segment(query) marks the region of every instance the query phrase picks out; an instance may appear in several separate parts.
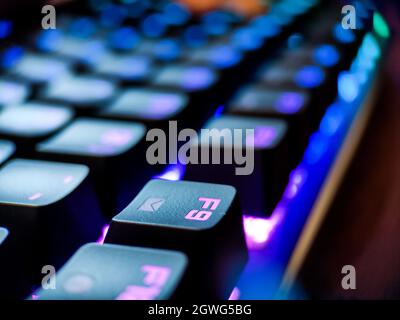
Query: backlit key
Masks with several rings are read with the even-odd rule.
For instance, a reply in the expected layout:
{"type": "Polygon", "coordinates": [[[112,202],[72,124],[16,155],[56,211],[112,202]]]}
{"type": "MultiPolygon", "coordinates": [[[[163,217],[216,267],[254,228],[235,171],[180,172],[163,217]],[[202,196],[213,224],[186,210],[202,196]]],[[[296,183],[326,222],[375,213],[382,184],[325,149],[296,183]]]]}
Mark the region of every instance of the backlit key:
{"type": "Polygon", "coordinates": [[[87,164],[92,170],[92,178],[95,182],[100,199],[106,210],[109,214],[116,211],[117,202],[121,204],[117,207],[123,207],[131,200],[123,197],[123,193],[132,192],[132,184],[140,183],[139,177],[141,172],[138,166],[144,159],[144,153],[141,152],[140,146],[145,134],[145,126],[141,124],[133,122],[105,120],[101,120],[86,118],[78,118],[58,134],[38,145],[37,150],[41,157],[64,161],[68,161],[87,164]]]}
{"type": "Polygon", "coordinates": [[[57,54],[60,56],[69,58],[86,65],[90,65],[98,61],[106,52],[106,47],[103,41],[98,39],[87,39],[70,36],[59,30],[55,29],[47,29],[49,30],[44,30],[37,36],[36,45],[38,49],[44,52],[48,52],[57,54]]]}
{"type": "Polygon", "coordinates": [[[157,61],[166,63],[169,62],[174,62],[178,60],[182,57],[184,52],[183,48],[177,39],[171,38],[165,38],[158,40],[146,40],[141,43],[136,50],[137,53],[143,55],[151,57],[157,61]]]}
{"type": "Polygon", "coordinates": [[[90,111],[104,107],[106,103],[110,102],[114,95],[116,90],[116,86],[114,82],[101,78],[89,76],[67,76],[69,77],[64,77],[50,83],[43,91],[41,95],[41,98],[49,101],[71,105],[76,108],[81,112],[90,111]]]}
{"type": "Polygon", "coordinates": [[[57,288],[53,290],[41,290],[36,293],[39,300],[132,300],[164,300],[174,298],[180,293],[182,296],[182,282],[188,262],[186,256],[181,252],[107,244],[101,245],[91,243],[80,248],[61,270],[57,274],[57,288]]]}
{"type": "Polygon", "coordinates": [[[98,237],[104,222],[93,191],[88,181],[89,169],[83,165],[19,159],[10,161],[0,169],[0,225],[7,227],[16,239],[26,247],[28,252],[24,258],[26,264],[31,267],[30,271],[40,278],[40,267],[49,264],[59,266],[81,245],[89,241],[95,241],[98,237]]]}
{"type": "Polygon", "coordinates": [[[156,247],[181,251],[188,255],[190,262],[188,273],[189,281],[194,289],[192,293],[195,297],[220,298],[227,298],[232,290],[239,275],[247,260],[247,255],[242,226],[242,214],[236,191],[232,186],[184,181],[151,180],[142,190],[129,205],[119,214],[113,218],[106,240],[107,243],[112,243],[156,247]]]}
{"type": "Polygon", "coordinates": [[[131,82],[142,82],[147,81],[152,74],[153,70],[153,64],[151,59],[145,56],[139,55],[117,54],[107,54],[94,65],[92,70],[97,74],[117,80],[130,83],[131,82]]]}
{"type": "Polygon", "coordinates": [[[151,126],[160,125],[160,122],[180,118],[185,111],[189,102],[187,95],[176,91],[156,89],[144,89],[139,88],[135,89],[128,89],[122,92],[121,94],[110,107],[105,110],[102,114],[106,117],[135,120],[142,121],[151,126]]]}
{"type": "Polygon", "coordinates": [[[31,93],[31,90],[27,83],[20,82],[12,80],[0,79],[0,107],[3,106],[18,104],[24,102],[28,98],[31,93]]]}
{"type": "Polygon", "coordinates": [[[161,69],[156,75],[153,81],[154,85],[182,90],[182,91],[190,93],[207,91],[215,85],[218,80],[218,76],[216,72],[207,67],[198,65],[170,65],[161,69]]]}
{"type": "Polygon", "coordinates": [[[213,111],[220,103],[224,99],[223,94],[225,91],[218,90],[220,84],[220,74],[214,69],[212,69],[203,65],[179,64],[170,64],[157,71],[151,84],[158,88],[180,91],[186,94],[190,97],[190,107],[191,113],[190,118],[193,123],[193,127],[195,128],[201,124],[206,119],[211,116],[213,111]]]}
{"type": "Polygon", "coordinates": [[[289,125],[289,129],[288,133],[290,142],[290,153],[291,157],[294,161],[293,165],[297,164],[307,144],[312,128],[312,111],[310,107],[310,95],[306,91],[294,90],[287,90],[269,89],[264,87],[252,85],[247,87],[240,91],[230,104],[227,111],[231,114],[235,114],[251,116],[272,117],[285,119],[289,125]]]}
{"type": "Polygon", "coordinates": [[[57,78],[65,76],[71,71],[71,64],[64,59],[58,58],[53,56],[34,54],[24,54],[15,64],[9,71],[10,75],[27,81],[34,84],[41,84],[56,80],[57,78]]]}
{"type": "Polygon", "coordinates": [[[236,187],[245,213],[250,214],[270,214],[280,198],[289,178],[289,164],[287,136],[288,126],[284,120],[228,115],[224,115],[220,117],[211,119],[202,129],[208,129],[209,133],[192,142],[191,151],[199,154],[198,164],[189,163],[186,168],[185,179],[218,183],[227,183],[236,187]]]}
{"type": "Polygon", "coordinates": [[[11,140],[17,143],[20,151],[26,151],[33,150],[34,144],[48,137],[52,134],[56,132],[68,123],[72,118],[74,113],[71,109],[61,106],[42,103],[29,102],[24,104],[6,107],[0,114],[0,137],[11,140]]]}

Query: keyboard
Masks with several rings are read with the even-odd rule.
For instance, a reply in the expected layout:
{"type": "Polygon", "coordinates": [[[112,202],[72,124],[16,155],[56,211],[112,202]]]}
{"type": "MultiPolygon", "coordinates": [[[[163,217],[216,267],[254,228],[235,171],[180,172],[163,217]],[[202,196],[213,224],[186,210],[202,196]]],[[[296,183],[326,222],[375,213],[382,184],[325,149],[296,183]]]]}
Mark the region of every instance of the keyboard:
{"type": "Polygon", "coordinates": [[[391,32],[385,20],[369,1],[355,1],[357,16],[355,29],[344,27],[341,3],[334,1],[304,0],[273,1],[264,12],[251,17],[225,9],[213,9],[204,13],[193,12],[181,2],[143,1],[85,1],[68,3],[57,7],[57,29],[24,27],[11,20],[0,20],[0,276],[1,299],[62,300],[273,299],[305,298],[297,277],[368,121],[378,89],[380,74],[391,32]]]}

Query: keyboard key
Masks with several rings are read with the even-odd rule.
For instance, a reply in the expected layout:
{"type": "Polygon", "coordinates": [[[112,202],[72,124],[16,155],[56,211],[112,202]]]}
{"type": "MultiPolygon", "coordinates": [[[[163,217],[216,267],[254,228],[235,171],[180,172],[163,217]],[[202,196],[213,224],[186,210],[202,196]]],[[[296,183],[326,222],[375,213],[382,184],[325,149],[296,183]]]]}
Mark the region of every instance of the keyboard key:
{"type": "Polygon", "coordinates": [[[247,251],[244,239],[242,221],[242,215],[236,191],[232,186],[183,181],[150,180],[125,210],[113,218],[106,239],[106,243],[111,243],[154,247],[182,251],[189,257],[188,281],[195,290],[191,290],[196,297],[219,298],[228,298],[242,269],[247,261],[247,251]]]}
{"type": "Polygon", "coordinates": [[[278,119],[268,119],[228,115],[212,119],[202,128],[210,130],[209,134],[205,134],[196,141],[192,143],[191,150],[199,155],[201,164],[187,164],[185,179],[218,183],[226,183],[237,187],[243,210],[247,214],[270,215],[281,196],[289,178],[289,164],[287,136],[288,127],[285,121],[278,119]],[[253,135],[245,129],[254,129],[253,135]]]}
{"type": "Polygon", "coordinates": [[[194,50],[193,49],[188,58],[191,62],[198,63],[203,63],[208,64],[218,69],[222,69],[231,68],[239,63],[242,59],[242,53],[238,50],[231,46],[227,45],[211,45],[206,47],[194,50]]]}
{"type": "Polygon", "coordinates": [[[134,28],[128,27],[123,27],[118,29],[111,32],[108,37],[108,44],[113,50],[124,52],[124,51],[128,52],[134,50],[138,46],[141,41],[140,35],[138,33],[134,28]]]}
{"type": "Polygon", "coordinates": [[[128,83],[136,82],[140,83],[145,82],[149,79],[153,72],[153,65],[152,60],[145,56],[138,55],[118,54],[108,54],[103,57],[99,62],[94,65],[92,71],[97,74],[101,76],[128,83]]]}
{"type": "Polygon", "coordinates": [[[161,69],[155,76],[152,83],[157,86],[166,87],[184,91],[188,93],[203,92],[211,89],[218,82],[218,76],[216,72],[208,67],[196,65],[170,65],[161,69]]]}
{"type": "Polygon", "coordinates": [[[73,118],[73,111],[68,108],[60,106],[40,103],[38,102],[29,102],[24,104],[6,107],[0,114],[0,137],[11,140],[17,143],[18,150],[23,152],[33,150],[34,144],[50,136],[66,125],[73,118]]]}
{"type": "Polygon", "coordinates": [[[33,84],[43,84],[52,81],[56,80],[58,78],[66,76],[71,70],[71,64],[67,60],[48,55],[28,54],[24,54],[15,64],[9,71],[10,75],[27,81],[33,84]]]}
{"type": "Polygon", "coordinates": [[[0,79],[0,107],[10,105],[18,104],[23,102],[30,96],[31,90],[29,86],[25,83],[12,80],[0,79]]]}
{"type": "Polygon", "coordinates": [[[273,65],[264,67],[259,75],[259,82],[261,85],[271,89],[280,89],[284,88],[290,90],[300,90],[308,92],[311,98],[310,102],[312,113],[314,127],[318,125],[327,107],[337,95],[337,91],[330,88],[336,88],[336,83],[337,81],[334,73],[315,64],[291,66],[287,66],[283,61],[277,61],[277,63],[273,65]]]}
{"type": "Polygon", "coordinates": [[[45,88],[41,94],[41,99],[48,101],[71,105],[81,112],[89,112],[104,107],[109,102],[110,102],[116,92],[116,86],[114,82],[97,77],[85,76],[71,76],[69,77],[61,78],[51,83],[45,88]]]}
{"type": "Polygon", "coordinates": [[[138,89],[129,89],[121,93],[118,99],[116,99],[114,103],[101,114],[107,117],[142,121],[151,127],[160,127],[161,122],[163,122],[174,119],[181,119],[183,114],[186,110],[189,100],[185,94],[179,92],[168,90],[146,89],[136,88],[138,89]]]}
{"type": "Polygon", "coordinates": [[[39,144],[37,148],[40,157],[85,164],[92,169],[91,177],[94,182],[105,212],[113,216],[118,207],[124,207],[131,199],[131,195],[127,198],[127,193],[134,192],[136,184],[140,184],[141,166],[145,160],[141,148],[146,129],[144,125],[133,122],[118,121],[83,118],[78,118],[58,134],[39,144]]]}
{"type": "Polygon", "coordinates": [[[12,156],[16,149],[15,144],[10,141],[4,140],[0,140],[0,165],[2,164],[12,156]]]}
{"type": "Polygon", "coordinates": [[[41,31],[36,40],[36,47],[43,52],[54,53],[60,56],[69,58],[84,65],[90,65],[98,61],[107,52],[105,43],[101,40],[97,39],[88,39],[75,37],[67,35],[59,30],[51,29],[41,31]]]}
{"type": "Polygon", "coordinates": [[[184,52],[183,48],[177,39],[171,38],[165,38],[158,40],[145,40],[140,43],[135,52],[138,54],[152,57],[155,60],[165,63],[170,62],[174,62],[178,60],[183,56],[184,52]]]}
{"type": "Polygon", "coordinates": [[[185,255],[179,252],[166,250],[132,247],[108,244],[100,245],[92,243],[81,247],[57,274],[57,288],[53,290],[41,290],[36,293],[39,300],[154,300],[164,300],[174,298],[177,292],[181,291],[181,283],[188,263],[185,255]]]}
{"type": "Polygon", "coordinates": [[[20,159],[10,161],[0,169],[0,225],[5,226],[18,239],[19,243],[23,243],[27,252],[24,261],[30,268],[31,275],[41,276],[40,270],[45,265],[51,264],[59,267],[79,246],[89,241],[95,241],[100,233],[104,221],[98,208],[97,201],[87,178],[89,170],[86,166],[72,164],[20,159]]]}
{"type": "Polygon", "coordinates": [[[233,114],[271,118],[272,117],[285,119],[290,127],[288,131],[290,150],[290,156],[293,161],[292,166],[297,164],[301,157],[307,145],[309,137],[313,129],[312,125],[313,119],[310,104],[310,96],[306,91],[292,90],[285,90],[269,89],[261,86],[251,85],[240,91],[229,105],[227,112],[233,114]]]}

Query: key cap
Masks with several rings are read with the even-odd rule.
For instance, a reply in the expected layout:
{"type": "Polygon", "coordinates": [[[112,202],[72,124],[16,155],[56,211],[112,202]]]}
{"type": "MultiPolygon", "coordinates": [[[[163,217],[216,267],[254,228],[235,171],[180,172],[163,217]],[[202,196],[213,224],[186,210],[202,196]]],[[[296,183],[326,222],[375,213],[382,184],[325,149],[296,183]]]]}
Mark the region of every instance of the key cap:
{"type": "Polygon", "coordinates": [[[14,80],[0,79],[0,107],[22,103],[30,96],[31,90],[27,83],[19,82],[14,80]]]}
{"type": "Polygon", "coordinates": [[[59,58],[49,55],[43,55],[28,53],[30,54],[25,54],[11,67],[9,71],[9,75],[26,81],[32,84],[39,85],[44,84],[51,81],[54,81],[58,78],[65,76],[71,72],[71,63],[64,59],[59,58]]]}
{"type": "Polygon", "coordinates": [[[310,96],[306,91],[292,90],[284,90],[270,89],[255,85],[250,85],[240,91],[228,106],[227,113],[232,114],[270,118],[278,118],[285,119],[289,125],[288,134],[290,148],[289,152],[291,160],[291,167],[295,166],[301,158],[304,151],[308,143],[309,136],[312,132],[312,111],[310,107],[310,96]]]}
{"type": "Polygon", "coordinates": [[[103,77],[117,81],[120,81],[125,84],[139,83],[143,83],[148,81],[153,73],[153,65],[152,60],[145,56],[128,54],[109,54],[100,59],[93,67],[92,71],[96,74],[103,77]]]}
{"type": "Polygon", "coordinates": [[[182,283],[188,262],[186,256],[179,252],[108,244],[100,245],[92,243],[81,247],[57,274],[57,288],[53,290],[41,290],[36,293],[38,300],[160,300],[172,299],[181,291],[182,283]]]}
{"type": "Polygon", "coordinates": [[[141,42],[141,38],[137,31],[133,28],[129,27],[123,27],[112,31],[108,36],[108,43],[109,47],[110,47],[116,51],[123,52],[130,52],[136,48],[141,42]]]}
{"type": "Polygon", "coordinates": [[[81,114],[88,113],[102,108],[111,101],[116,92],[116,86],[114,82],[101,78],[89,76],[72,76],[68,77],[62,78],[50,83],[47,87],[46,86],[40,95],[41,100],[70,105],[77,109],[81,114]]]}
{"type": "Polygon", "coordinates": [[[152,57],[155,60],[162,63],[168,63],[175,62],[181,58],[184,54],[185,50],[184,49],[177,39],[173,38],[165,38],[157,40],[145,40],[140,43],[136,50],[138,54],[152,57]]]}
{"type": "Polygon", "coordinates": [[[33,151],[35,144],[47,138],[62,128],[72,119],[74,112],[70,109],[66,107],[36,102],[29,102],[24,104],[6,107],[0,114],[0,137],[6,139],[14,141],[18,147],[18,152],[25,154],[31,153],[33,151]]]}
{"type": "Polygon", "coordinates": [[[222,81],[224,81],[224,88],[228,88],[233,85],[243,83],[243,76],[246,72],[244,65],[244,56],[241,51],[230,44],[213,44],[204,47],[190,50],[187,55],[188,61],[191,63],[208,65],[218,70],[222,81]]]}
{"type": "Polygon", "coordinates": [[[4,140],[0,140],[0,165],[1,165],[13,155],[16,149],[15,144],[10,141],[4,140]]]}
{"type": "Polygon", "coordinates": [[[182,251],[188,256],[190,263],[188,271],[188,281],[194,289],[186,292],[194,297],[221,298],[227,298],[232,290],[247,260],[247,252],[244,238],[240,205],[235,189],[230,186],[184,181],[151,180],[125,209],[119,214],[113,218],[106,239],[106,243],[146,246],[182,251]]]}
{"type": "Polygon", "coordinates": [[[163,68],[156,74],[153,80],[153,84],[157,86],[167,87],[181,90],[188,93],[193,93],[204,92],[211,89],[218,81],[218,76],[216,72],[208,67],[196,65],[180,65],[170,65],[163,68]]]}
{"type": "Polygon", "coordinates": [[[287,124],[284,120],[276,119],[268,119],[229,115],[224,115],[220,117],[211,119],[202,129],[209,129],[208,133],[204,131],[197,140],[192,140],[190,148],[190,154],[197,152],[197,163],[187,163],[185,179],[218,183],[227,183],[237,188],[244,213],[254,215],[270,215],[281,197],[289,177],[289,170],[287,124]],[[254,130],[253,134],[247,129],[254,130]]]}
{"type": "Polygon", "coordinates": [[[161,128],[166,121],[175,119],[176,120],[183,119],[185,115],[188,115],[188,108],[189,99],[187,95],[177,91],[146,88],[147,89],[137,88],[135,89],[128,89],[122,92],[112,105],[101,113],[104,116],[119,119],[124,119],[135,120],[143,122],[149,127],[153,127],[161,128]]]}
{"type": "Polygon", "coordinates": [[[139,123],[122,121],[102,120],[87,118],[78,118],[58,134],[39,144],[37,150],[40,158],[87,164],[92,170],[91,180],[93,180],[105,213],[112,216],[117,212],[118,208],[126,206],[136,189],[141,182],[141,174],[145,173],[141,168],[145,160],[145,152],[142,152],[142,144],[146,130],[145,126],[139,123]]]}
{"type": "Polygon", "coordinates": [[[327,107],[337,95],[336,85],[334,79],[327,74],[326,70],[314,64],[306,65],[298,65],[294,67],[287,66],[279,60],[275,64],[265,66],[259,74],[259,84],[271,89],[279,89],[284,88],[290,90],[306,90],[310,95],[311,99],[310,104],[312,105],[311,109],[313,112],[313,126],[317,126],[327,107]]]}
{"type": "Polygon", "coordinates": [[[41,268],[46,265],[60,266],[80,246],[84,243],[96,240],[104,223],[92,187],[88,181],[89,169],[83,165],[21,159],[16,159],[10,161],[0,169],[0,225],[5,226],[19,242],[24,244],[26,251],[23,262],[30,267],[30,276],[41,277],[41,268]]]}
{"type": "Polygon", "coordinates": [[[54,29],[48,29],[40,32],[35,41],[38,49],[43,52],[56,54],[61,57],[69,58],[76,62],[86,66],[94,63],[100,59],[107,52],[105,43],[100,39],[86,39],[67,35],[60,30],[54,29]]]}
{"type": "Polygon", "coordinates": [[[151,83],[153,85],[158,88],[164,89],[168,89],[182,92],[190,97],[190,107],[192,112],[191,117],[193,120],[199,122],[194,125],[194,127],[199,126],[204,120],[211,116],[214,109],[220,105],[225,97],[226,92],[220,90],[219,75],[216,71],[205,66],[184,64],[169,64],[169,65],[159,70],[155,75],[151,83]]]}

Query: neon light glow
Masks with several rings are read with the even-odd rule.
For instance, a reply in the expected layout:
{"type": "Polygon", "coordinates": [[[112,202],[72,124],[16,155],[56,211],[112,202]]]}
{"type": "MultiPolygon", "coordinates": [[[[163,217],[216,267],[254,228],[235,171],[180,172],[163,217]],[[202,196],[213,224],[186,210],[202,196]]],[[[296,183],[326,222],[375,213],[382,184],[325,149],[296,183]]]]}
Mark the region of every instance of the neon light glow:
{"type": "Polygon", "coordinates": [[[282,213],[277,211],[269,218],[261,218],[253,216],[244,216],[243,219],[244,229],[246,237],[246,242],[249,249],[259,249],[264,247],[268,241],[272,233],[280,221],[282,217],[282,213]]]}
{"type": "Polygon", "coordinates": [[[105,239],[109,229],[110,225],[109,224],[105,225],[102,229],[102,230],[101,234],[99,238],[96,242],[96,243],[100,244],[104,244],[105,239]]]}
{"type": "Polygon", "coordinates": [[[331,67],[337,64],[339,60],[340,56],[340,55],[337,49],[332,45],[325,44],[320,46],[315,49],[314,54],[314,58],[317,63],[323,66],[327,67],[331,67]]]}
{"type": "Polygon", "coordinates": [[[175,164],[177,165],[172,165],[168,166],[166,170],[161,174],[154,177],[154,178],[159,179],[167,180],[172,181],[177,181],[182,179],[184,175],[185,170],[185,166],[181,164],[175,164]]]}
{"type": "Polygon", "coordinates": [[[358,81],[357,77],[353,74],[349,72],[343,72],[339,74],[338,81],[338,89],[339,95],[343,100],[347,102],[351,102],[355,100],[357,97],[359,93],[359,88],[358,81]]]}
{"type": "Polygon", "coordinates": [[[373,26],[375,31],[380,37],[387,38],[390,36],[390,30],[388,25],[386,21],[382,16],[382,15],[377,12],[375,12],[373,16],[373,26]]]}
{"type": "Polygon", "coordinates": [[[11,21],[5,20],[0,20],[0,39],[3,39],[9,36],[12,30],[12,25],[11,21]]]}
{"type": "Polygon", "coordinates": [[[240,296],[240,290],[236,287],[235,287],[232,292],[228,300],[230,300],[234,301],[239,300],[240,296]]]}
{"type": "Polygon", "coordinates": [[[309,65],[300,69],[296,74],[294,79],[297,85],[302,88],[314,88],[319,86],[324,80],[325,76],[324,72],[321,68],[316,66],[309,65]]]}
{"type": "Polygon", "coordinates": [[[276,101],[275,100],[274,106],[279,112],[287,114],[293,114],[298,112],[304,105],[304,97],[302,94],[295,92],[285,92],[280,95],[276,101]]]}
{"type": "MultiPolygon", "coordinates": [[[[272,127],[256,127],[254,131],[254,146],[260,148],[270,147],[274,142],[277,137],[278,134],[276,129],[272,127]]],[[[246,143],[251,144],[252,144],[250,139],[246,141],[246,143]]],[[[248,138],[250,137],[249,135],[248,138]]]]}

